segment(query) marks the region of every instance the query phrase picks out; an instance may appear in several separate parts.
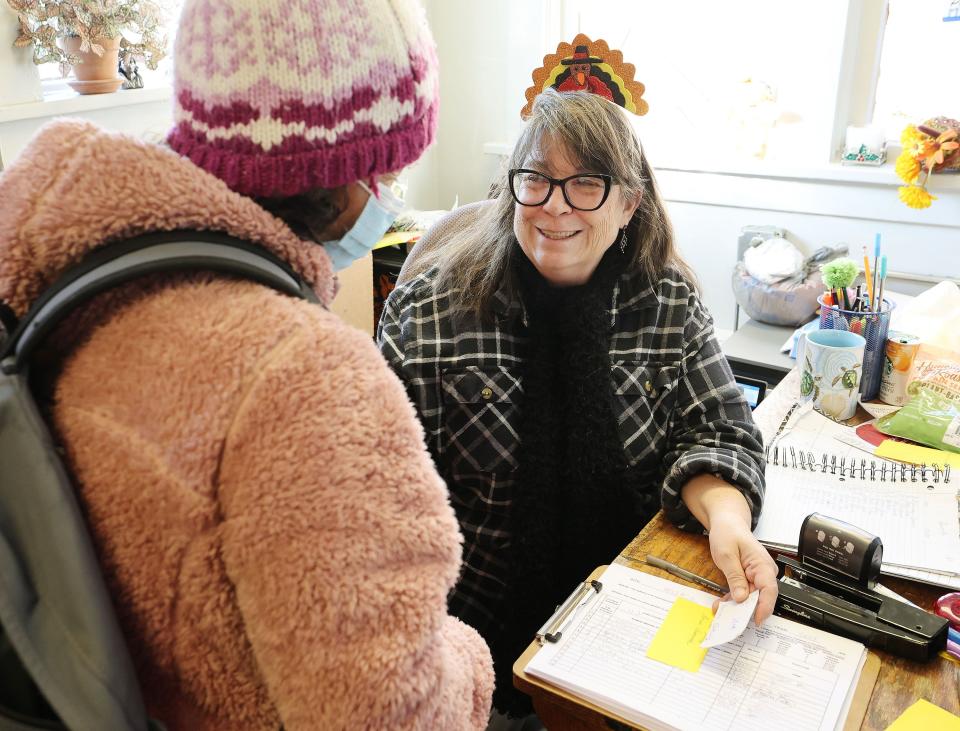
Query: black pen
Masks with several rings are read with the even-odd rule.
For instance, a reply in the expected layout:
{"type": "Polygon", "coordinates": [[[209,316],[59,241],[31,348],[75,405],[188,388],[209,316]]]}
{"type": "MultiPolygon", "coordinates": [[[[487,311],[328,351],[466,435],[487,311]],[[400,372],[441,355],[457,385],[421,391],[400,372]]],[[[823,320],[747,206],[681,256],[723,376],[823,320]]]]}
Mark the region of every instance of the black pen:
{"type": "Polygon", "coordinates": [[[666,571],[678,577],[701,585],[721,594],[728,594],[728,588],[704,577],[700,576],[656,556],[648,554],[645,559],[646,563],[666,571]]]}

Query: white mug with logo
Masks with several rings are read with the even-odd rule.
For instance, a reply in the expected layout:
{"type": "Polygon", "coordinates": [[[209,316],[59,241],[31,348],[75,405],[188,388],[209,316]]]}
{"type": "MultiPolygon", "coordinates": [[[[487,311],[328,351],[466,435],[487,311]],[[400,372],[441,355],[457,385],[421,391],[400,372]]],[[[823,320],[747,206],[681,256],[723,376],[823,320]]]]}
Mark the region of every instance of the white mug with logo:
{"type": "Polygon", "coordinates": [[[863,337],[853,332],[837,330],[816,330],[806,333],[801,360],[801,395],[805,398],[811,398],[816,409],[827,416],[836,420],[850,419],[856,411],[858,401],[866,341],[863,337]]]}

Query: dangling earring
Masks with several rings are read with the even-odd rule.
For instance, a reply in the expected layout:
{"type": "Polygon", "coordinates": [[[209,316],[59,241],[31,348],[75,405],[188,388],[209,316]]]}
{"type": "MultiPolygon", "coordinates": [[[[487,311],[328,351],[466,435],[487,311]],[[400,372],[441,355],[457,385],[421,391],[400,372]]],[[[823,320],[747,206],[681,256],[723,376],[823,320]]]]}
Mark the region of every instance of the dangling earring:
{"type": "Polygon", "coordinates": [[[622,233],[622,237],[621,235],[619,246],[621,253],[624,253],[627,246],[627,231],[626,227],[621,228],[622,233]]]}

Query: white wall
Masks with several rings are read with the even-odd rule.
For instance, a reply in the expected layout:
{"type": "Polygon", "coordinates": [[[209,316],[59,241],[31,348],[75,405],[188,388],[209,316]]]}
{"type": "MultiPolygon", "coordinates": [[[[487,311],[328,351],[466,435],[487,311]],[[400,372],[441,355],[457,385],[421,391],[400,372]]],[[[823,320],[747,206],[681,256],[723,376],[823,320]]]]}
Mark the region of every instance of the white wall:
{"type": "MultiPolygon", "coordinates": [[[[881,232],[891,271],[960,279],[960,175],[950,180],[935,175],[931,191],[939,197],[930,210],[910,211],[897,198],[898,181],[890,164],[880,169],[851,168],[815,161],[805,168],[777,168],[774,175],[760,174],[757,166],[730,174],[662,168],[653,160],[681,250],[701,278],[705,299],[721,330],[732,328],[734,304],[730,281],[740,227],[755,224],[779,225],[807,253],[825,244],[848,243],[854,256],[865,243],[871,251],[875,233],[881,232]]],[[[431,189],[418,188],[433,207],[449,207],[456,196],[462,204],[485,197],[489,184],[500,165],[501,156],[484,152],[484,146],[507,147],[514,138],[531,72],[561,39],[560,27],[548,27],[547,21],[556,5],[549,0],[471,2],[467,0],[428,0],[428,15],[437,41],[441,68],[441,117],[439,139],[432,152],[431,189]]],[[[899,281],[896,288],[909,293],[924,285],[899,281]]]]}
{"type": "Polygon", "coordinates": [[[38,73],[32,62],[32,48],[16,48],[12,45],[19,34],[19,23],[16,15],[7,2],[1,2],[0,7],[0,105],[37,101],[42,98],[38,73]]]}
{"type": "Polygon", "coordinates": [[[109,95],[67,96],[58,100],[4,106],[0,99],[0,169],[9,164],[26,145],[37,129],[55,117],[64,116],[86,119],[110,130],[127,133],[151,141],[161,141],[172,124],[172,110],[169,88],[124,91],[109,95]]]}
{"type": "Polygon", "coordinates": [[[437,43],[440,62],[440,121],[438,139],[431,151],[434,160],[422,161],[412,177],[410,192],[413,201],[427,203],[423,208],[449,208],[457,197],[461,204],[486,197],[488,186],[499,165],[499,158],[483,153],[484,144],[511,142],[520,124],[520,110],[525,103],[524,90],[531,82],[530,73],[540,64],[548,46],[547,37],[555,39],[560,29],[552,32],[547,22],[551,0],[485,0],[481,2],[466,0],[426,0],[424,4],[437,43]],[[433,181],[427,182],[425,168],[432,164],[433,181]]]}

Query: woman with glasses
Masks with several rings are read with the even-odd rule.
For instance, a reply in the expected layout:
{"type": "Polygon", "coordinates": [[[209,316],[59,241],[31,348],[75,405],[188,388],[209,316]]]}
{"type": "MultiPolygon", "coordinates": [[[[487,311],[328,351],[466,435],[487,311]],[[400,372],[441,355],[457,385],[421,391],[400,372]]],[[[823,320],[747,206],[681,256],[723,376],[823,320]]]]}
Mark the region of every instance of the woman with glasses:
{"type": "Polygon", "coordinates": [[[511,666],[544,621],[582,578],[617,555],[659,509],[684,530],[709,532],[712,554],[737,601],[759,588],[758,621],[772,614],[776,593],[776,566],[751,533],[761,507],[764,485],[761,437],[714,335],[712,320],[698,297],[692,273],[677,253],[670,224],[651,171],[629,122],[617,106],[587,92],[559,93],[549,89],[538,95],[493,202],[419,262],[422,273],[397,287],[386,304],[378,335],[381,350],[407,385],[422,420],[434,460],[446,481],[465,536],[464,567],[450,600],[451,611],[481,632],[492,648],[497,674],[495,706],[514,715],[525,711],[525,697],[512,689],[511,666]]]}

